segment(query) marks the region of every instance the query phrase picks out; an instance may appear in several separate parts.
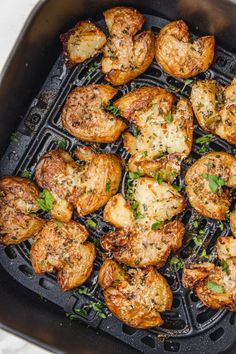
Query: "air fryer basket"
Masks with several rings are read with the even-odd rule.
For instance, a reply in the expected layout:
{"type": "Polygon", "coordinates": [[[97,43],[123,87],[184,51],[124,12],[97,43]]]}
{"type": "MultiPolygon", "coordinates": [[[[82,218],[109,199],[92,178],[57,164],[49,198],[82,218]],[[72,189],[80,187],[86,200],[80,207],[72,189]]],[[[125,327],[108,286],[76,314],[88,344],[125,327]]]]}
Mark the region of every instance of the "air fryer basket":
{"type": "MultiPolygon", "coordinates": [[[[193,292],[182,288],[180,280],[181,276],[180,272],[169,271],[165,266],[161,271],[165,276],[172,288],[174,296],[173,309],[163,314],[165,322],[162,327],[145,330],[133,329],[123,324],[108,312],[104,304],[104,311],[108,316],[104,319],[99,318],[96,312],[92,310],[85,316],[79,316],[80,320],[90,326],[108,333],[144,353],[157,353],[171,352],[184,354],[191,353],[220,353],[234,343],[236,314],[228,311],[208,309],[197,299],[193,292]]],[[[101,73],[100,56],[86,62],[71,69],[65,67],[62,54],[60,54],[39,93],[30,106],[26,114],[20,123],[15,134],[0,163],[0,175],[20,175],[25,171],[34,172],[35,167],[41,156],[47,151],[56,147],[59,140],[67,140],[67,150],[73,152],[74,148],[82,143],[65,132],[61,125],[60,116],[62,107],[68,94],[74,87],[94,83],[106,83],[101,73]]],[[[82,295],[72,291],[64,293],[58,288],[55,276],[51,274],[37,275],[33,272],[29,257],[30,241],[14,246],[1,247],[0,262],[7,272],[20,283],[37,294],[57,305],[66,313],[77,314],[75,310],[92,301],[100,301],[104,303],[102,293],[97,284],[97,273],[102,262],[101,249],[97,247],[97,257],[92,275],[85,285],[89,290],[88,294],[82,295]]],[[[185,260],[193,261],[199,257],[203,247],[210,253],[214,255],[214,244],[217,236],[231,234],[227,226],[222,233],[219,229],[217,222],[198,216],[188,204],[186,209],[178,218],[182,220],[186,226],[186,235],[190,232],[193,220],[197,218],[201,221],[201,229],[205,230],[203,246],[193,246],[188,237],[185,238],[184,245],[178,254],[185,260]]],[[[170,90],[178,89],[176,96],[188,97],[190,90],[190,86],[185,86],[183,80],[174,78],[164,73],[154,61],[150,68],[143,74],[131,82],[119,87],[119,95],[123,95],[133,89],[144,85],[153,86],[157,85],[170,90]]],[[[199,78],[215,79],[224,84],[228,84],[235,74],[236,67],[235,56],[217,45],[214,63],[210,70],[203,74],[199,74],[199,78]]],[[[75,219],[86,225],[86,220],[91,219],[97,223],[96,228],[89,228],[92,240],[98,239],[103,233],[112,228],[102,220],[102,209],[90,215],[82,218],[75,215],[75,219]]],[[[118,154],[127,160],[128,155],[123,146],[121,138],[113,144],[90,144],[98,150],[118,154]]],[[[226,151],[235,155],[236,148],[216,137],[209,142],[208,151],[226,151]]],[[[145,27],[151,27],[156,34],[168,21],[160,17],[145,14],[146,20],[145,27]]],[[[184,176],[189,165],[201,156],[198,145],[194,145],[191,156],[184,165],[182,173],[177,182],[183,185],[184,176]]],[[[205,134],[195,121],[194,139],[205,134]]],[[[98,21],[98,25],[105,30],[104,19],[98,21]]],[[[125,189],[125,176],[121,188],[125,189]]]]}

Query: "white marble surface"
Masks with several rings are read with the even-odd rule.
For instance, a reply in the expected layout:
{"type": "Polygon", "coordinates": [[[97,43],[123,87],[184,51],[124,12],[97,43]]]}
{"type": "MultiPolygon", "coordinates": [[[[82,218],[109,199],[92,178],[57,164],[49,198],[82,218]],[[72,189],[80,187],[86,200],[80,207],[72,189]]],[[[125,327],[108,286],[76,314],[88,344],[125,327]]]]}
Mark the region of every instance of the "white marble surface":
{"type": "MultiPolygon", "coordinates": [[[[39,0],[0,0],[0,73],[4,64],[23,26],[26,19],[35,5],[39,0]]],[[[0,330],[0,354],[49,354],[49,352],[30,343],[24,340],[1,329],[0,330]]]]}

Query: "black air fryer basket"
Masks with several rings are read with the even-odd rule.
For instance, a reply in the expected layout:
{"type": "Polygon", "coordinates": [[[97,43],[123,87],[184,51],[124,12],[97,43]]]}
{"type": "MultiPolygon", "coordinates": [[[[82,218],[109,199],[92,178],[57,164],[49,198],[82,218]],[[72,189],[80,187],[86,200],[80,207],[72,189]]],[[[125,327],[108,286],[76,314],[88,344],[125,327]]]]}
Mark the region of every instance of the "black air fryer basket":
{"type": "MultiPolygon", "coordinates": [[[[236,1],[199,0],[194,2],[190,0],[134,1],[127,2],[121,1],[49,0],[40,2],[31,15],[20,36],[4,70],[0,85],[0,145],[2,156],[0,167],[0,175],[21,175],[23,171],[33,172],[37,163],[44,152],[56,147],[57,142],[63,139],[67,141],[67,150],[72,152],[81,142],[70,136],[62,129],[60,114],[67,95],[74,87],[94,83],[105,83],[104,77],[101,73],[99,56],[71,69],[65,67],[59,41],[59,34],[70,28],[80,19],[92,19],[105,31],[105,26],[102,11],[107,8],[119,5],[133,6],[145,14],[146,22],[145,27],[152,28],[155,33],[171,20],[182,18],[188,22],[193,36],[205,33],[215,33],[217,42],[214,64],[206,73],[198,75],[200,79],[215,79],[226,85],[236,74],[236,29],[236,1]],[[8,138],[13,131],[13,139],[8,138]]],[[[212,353],[236,353],[234,346],[236,342],[236,313],[223,310],[213,310],[205,307],[197,298],[194,293],[181,287],[180,272],[170,272],[165,266],[162,271],[172,288],[174,296],[173,309],[163,314],[164,323],[162,327],[145,330],[133,329],[121,323],[104,307],[107,318],[102,319],[92,310],[86,315],[72,321],[69,320],[70,314],[76,314],[76,309],[92,301],[104,302],[102,293],[97,284],[97,274],[102,261],[99,246],[93,273],[85,285],[89,290],[88,294],[81,295],[73,291],[64,293],[58,288],[55,276],[50,274],[37,275],[33,272],[29,257],[30,241],[14,246],[0,246],[1,279],[0,288],[0,316],[3,327],[43,346],[55,352],[72,353],[161,353],[199,354],[212,353]]],[[[176,79],[164,73],[154,61],[146,72],[131,82],[119,87],[119,95],[124,94],[135,88],[145,85],[152,86],[157,85],[170,90],[178,89],[176,95],[188,97],[191,89],[180,79],[176,79]]],[[[216,239],[221,233],[216,222],[208,219],[200,218],[202,227],[205,231],[203,246],[192,246],[187,236],[179,253],[182,258],[193,261],[199,257],[203,247],[207,249],[207,253],[214,255],[214,245],[216,239]]],[[[88,218],[98,223],[96,228],[90,228],[91,239],[96,240],[111,227],[102,221],[102,209],[85,218],[75,217],[85,225],[88,218]]],[[[122,138],[114,143],[95,146],[98,151],[117,153],[127,160],[127,154],[122,145],[122,138]]],[[[215,137],[209,144],[208,151],[226,151],[235,155],[236,147],[229,144],[215,137]]],[[[184,222],[188,234],[196,214],[189,205],[178,218],[184,222]]],[[[199,152],[199,146],[194,145],[191,155],[184,167],[178,182],[182,184],[186,169],[197,159],[202,156],[199,152]]],[[[205,134],[195,122],[194,138],[205,134]]],[[[222,235],[230,234],[230,230],[226,227],[222,235]]],[[[126,188],[124,179],[122,188],[126,188]]]]}

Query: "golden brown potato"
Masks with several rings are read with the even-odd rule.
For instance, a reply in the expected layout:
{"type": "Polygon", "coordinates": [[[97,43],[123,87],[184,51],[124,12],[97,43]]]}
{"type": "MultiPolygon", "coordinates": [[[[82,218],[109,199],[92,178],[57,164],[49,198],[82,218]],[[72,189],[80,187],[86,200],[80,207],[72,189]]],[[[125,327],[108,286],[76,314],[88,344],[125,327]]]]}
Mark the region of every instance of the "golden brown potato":
{"type": "Polygon", "coordinates": [[[104,33],[93,23],[89,21],[80,21],[70,30],[66,33],[61,35],[60,38],[63,45],[64,55],[66,63],[70,66],[80,63],[93,56],[100,52],[102,48],[106,42],[106,37],[104,33]]]}
{"type": "Polygon", "coordinates": [[[75,88],[69,95],[64,106],[61,117],[63,126],[70,134],[83,141],[88,141],[102,143],[108,143],[116,140],[124,129],[128,126],[123,121],[105,110],[105,108],[109,103],[109,102],[116,94],[118,90],[108,85],[94,84],[92,85],[84,86],[75,88]]]}
{"type": "Polygon", "coordinates": [[[163,322],[160,313],[171,309],[173,298],[171,289],[164,277],[157,272],[154,267],[148,267],[145,269],[131,269],[126,272],[115,262],[111,260],[106,260],[103,264],[99,272],[98,282],[104,292],[104,296],[106,304],[110,310],[116,317],[129,326],[137,328],[146,328],[163,325],[163,322]]]}
{"type": "Polygon", "coordinates": [[[4,177],[0,179],[0,242],[6,245],[13,244],[17,244],[26,240],[36,235],[41,229],[43,227],[44,221],[34,214],[39,208],[36,201],[39,195],[39,191],[36,185],[30,180],[20,177],[8,176],[10,177],[4,177]]]}
{"type": "Polygon", "coordinates": [[[164,180],[171,181],[180,173],[181,160],[190,154],[192,143],[193,121],[193,115],[190,102],[185,99],[180,99],[176,106],[174,105],[175,99],[174,95],[159,87],[142,87],[131,92],[118,99],[114,104],[119,110],[121,116],[131,122],[138,128],[139,132],[137,138],[128,132],[124,134],[124,145],[131,155],[128,166],[131,171],[138,170],[144,174],[152,176],[158,171],[164,180]]]}
{"type": "Polygon", "coordinates": [[[236,78],[234,78],[229,86],[224,87],[214,80],[208,80],[198,81],[193,85],[191,95],[191,101],[195,115],[201,127],[205,130],[219,136],[232,144],[236,144],[236,78]]]}
{"type": "Polygon", "coordinates": [[[115,86],[123,84],[133,79],[143,73],[150,65],[154,57],[155,49],[155,44],[154,35],[150,29],[137,34],[144,22],[144,17],[137,10],[126,7],[115,7],[104,12],[105,19],[110,35],[104,48],[104,55],[102,61],[102,71],[105,75],[106,80],[110,81],[115,86]]]}
{"type": "Polygon", "coordinates": [[[219,259],[222,262],[220,267],[213,264],[206,263],[198,264],[193,264],[189,266],[185,266],[182,280],[183,286],[193,288],[201,301],[207,306],[215,309],[224,308],[232,311],[236,311],[236,241],[233,237],[227,236],[229,237],[219,237],[217,241],[217,251],[219,259]]]}
{"type": "Polygon", "coordinates": [[[158,230],[151,230],[150,227],[139,225],[122,229],[104,235],[101,239],[101,246],[107,251],[112,252],[114,257],[118,262],[123,263],[131,267],[142,268],[151,265],[161,268],[166,262],[171,252],[174,252],[182,246],[182,241],[185,231],[183,224],[179,221],[174,221],[165,225],[158,230]]]}
{"type": "Polygon", "coordinates": [[[195,162],[189,169],[185,177],[186,190],[191,206],[201,214],[212,219],[225,220],[226,214],[228,213],[231,202],[230,191],[228,187],[236,187],[236,158],[228,153],[222,152],[212,152],[207,154],[195,162]]]}
{"type": "Polygon", "coordinates": [[[93,243],[86,241],[89,235],[85,227],[75,221],[71,221],[67,223],[63,223],[52,220],[46,223],[42,231],[33,242],[30,254],[33,267],[36,273],[52,272],[56,271],[59,286],[65,291],[79,286],[85,282],[89,277],[92,271],[93,265],[95,258],[95,247],[93,243]]]}
{"type": "Polygon", "coordinates": [[[104,209],[104,220],[112,224],[117,227],[122,227],[131,226],[135,223],[150,226],[157,221],[163,222],[169,220],[180,212],[184,210],[185,202],[181,194],[174,189],[174,187],[164,182],[161,184],[157,183],[153,178],[147,177],[141,177],[134,181],[132,188],[132,197],[130,194],[130,200],[127,202],[121,194],[115,195],[107,204],[104,209]]]}
{"type": "Polygon", "coordinates": [[[157,63],[162,67],[164,71],[173,76],[187,79],[207,70],[210,66],[214,57],[214,51],[215,41],[214,36],[205,36],[192,41],[190,40],[188,28],[185,22],[181,20],[175,21],[168,24],[161,29],[157,37],[155,55],[157,63]]]}
{"type": "Polygon", "coordinates": [[[232,232],[235,237],[236,237],[236,211],[235,209],[232,213],[231,211],[230,218],[230,227],[232,232]]]}
{"type": "Polygon", "coordinates": [[[110,198],[117,192],[121,178],[121,171],[122,165],[121,161],[117,156],[110,154],[97,154],[88,148],[78,148],[76,154],[80,159],[87,160],[85,164],[77,164],[68,153],[60,149],[53,150],[43,156],[36,168],[36,181],[41,187],[50,191],[54,198],[54,201],[51,212],[52,216],[58,220],[66,222],[71,219],[73,208],[76,207],[78,214],[84,216],[96,210],[105,205],[110,198]]]}

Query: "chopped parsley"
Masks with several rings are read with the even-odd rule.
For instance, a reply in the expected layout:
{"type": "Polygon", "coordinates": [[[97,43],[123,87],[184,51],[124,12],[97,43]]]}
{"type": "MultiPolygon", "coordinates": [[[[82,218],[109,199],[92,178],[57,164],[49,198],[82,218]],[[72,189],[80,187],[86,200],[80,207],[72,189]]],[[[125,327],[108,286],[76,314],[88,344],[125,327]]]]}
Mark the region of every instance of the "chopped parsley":
{"type": "Polygon", "coordinates": [[[141,152],[143,157],[147,157],[148,153],[146,150],[144,150],[141,152]]]}
{"type": "Polygon", "coordinates": [[[52,194],[46,189],[44,189],[39,195],[39,196],[36,201],[39,207],[43,210],[47,212],[50,212],[52,208],[54,202],[54,198],[52,194]]]}
{"type": "Polygon", "coordinates": [[[203,249],[201,253],[201,257],[206,258],[206,259],[209,258],[207,254],[205,249],[203,249]]]}
{"type": "Polygon", "coordinates": [[[134,259],[134,262],[137,266],[140,262],[140,259],[139,258],[135,258],[137,259],[134,259]]]}
{"type": "Polygon", "coordinates": [[[139,178],[139,176],[140,178],[142,174],[140,172],[136,171],[132,172],[129,172],[128,176],[128,180],[131,181],[132,181],[139,178]]]}
{"type": "Polygon", "coordinates": [[[133,128],[133,133],[134,137],[137,137],[140,133],[139,129],[136,127],[133,128]]]}
{"type": "Polygon", "coordinates": [[[181,93],[183,93],[184,89],[185,91],[186,86],[190,85],[194,82],[193,81],[192,79],[188,79],[184,81],[184,85],[181,90],[181,93]]]}
{"type": "Polygon", "coordinates": [[[196,219],[192,222],[191,234],[192,238],[192,239],[195,245],[197,246],[201,246],[203,243],[203,239],[201,238],[205,235],[205,231],[200,229],[199,231],[200,224],[200,220],[196,219]]]}
{"type": "Polygon", "coordinates": [[[105,186],[105,190],[106,192],[110,192],[111,182],[110,178],[108,178],[108,179],[105,186]]]}
{"type": "Polygon", "coordinates": [[[56,220],[56,224],[60,227],[63,227],[63,223],[59,221],[56,220]]]}
{"type": "Polygon", "coordinates": [[[173,184],[172,185],[176,191],[180,192],[181,191],[183,187],[179,185],[173,184]]]}
{"type": "Polygon", "coordinates": [[[163,221],[158,221],[160,220],[157,221],[151,225],[151,229],[155,231],[156,230],[160,229],[163,225],[163,221]]]}
{"type": "Polygon", "coordinates": [[[225,291],[224,287],[212,281],[208,281],[207,285],[207,289],[208,289],[214,292],[219,293],[224,293],[225,291]]]}
{"type": "Polygon", "coordinates": [[[74,292],[77,296],[79,294],[83,295],[87,295],[89,292],[89,290],[86,286],[85,288],[79,288],[74,290],[74,292]]]}
{"type": "Polygon", "coordinates": [[[184,265],[184,261],[180,259],[180,258],[176,256],[172,256],[172,258],[171,258],[169,263],[171,270],[173,270],[177,271],[181,269],[183,269],[184,265]]]}
{"type": "Polygon", "coordinates": [[[173,117],[171,113],[172,112],[168,112],[165,118],[165,119],[168,124],[172,122],[173,121],[173,117]]]}
{"type": "Polygon", "coordinates": [[[99,247],[100,243],[100,242],[99,238],[96,238],[93,240],[95,247],[99,247]]]}
{"type": "Polygon", "coordinates": [[[21,176],[26,178],[31,179],[33,174],[30,172],[26,170],[22,172],[21,175],[21,176]]]}
{"type": "Polygon", "coordinates": [[[223,258],[221,261],[221,267],[223,272],[227,273],[228,267],[228,266],[225,260],[223,258]]]}
{"type": "Polygon", "coordinates": [[[100,318],[106,318],[106,314],[103,311],[103,306],[101,302],[94,302],[94,301],[86,305],[83,305],[83,307],[75,309],[75,312],[83,316],[87,316],[90,309],[96,312],[100,318]]]}
{"type": "Polygon", "coordinates": [[[97,226],[96,222],[91,219],[88,219],[86,222],[86,224],[87,226],[95,228],[97,226]]]}
{"type": "Polygon", "coordinates": [[[64,151],[67,147],[68,141],[64,139],[57,139],[59,140],[55,140],[54,142],[57,148],[64,149],[64,151]]]}
{"type": "Polygon", "coordinates": [[[222,232],[224,229],[224,225],[222,221],[219,221],[217,227],[218,225],[218,227],[222,232]]]}
{"type": "Polygon", "coordinates": [[[155,181],[159,184],[161,184],[163,181],[163,179],[160,172],[158,171],[156,172],[155,173],[153,177],[155,181]]]}
{"type": "Polygon", "coordinates": [[[19,141],[17,137],[17,135],[15,132],[11,134],[10,138],[11,142],[13,142],[17,143],[19,141]]]}
{"type": "Polygon", "coordinates": [[[213,135],[211,134],[205,134],[207,135],[202,135],[204,136],[200,137],[195,140],[196,144],[200,145],[204,145],[208,142],[213,138],[213,135]]]}
{"type": "Polygon", "coordinates": [[[210,189],[213,193],[217,192],[217,190],[221,187],[225,185],[225,180],[220,177],[219,177],[212,175],[207,174],[203,174],[203,178],[207,180],[209,184],[210,189]]]}
{"type": "Polygon", "coordinates": [[[116,118],[119,114],[119,109],[113,105],[107,105],[109,106],[105,106],[104,109],[108,112],[109,112],[115,116],[116,118]]]}

